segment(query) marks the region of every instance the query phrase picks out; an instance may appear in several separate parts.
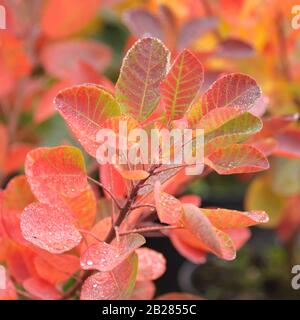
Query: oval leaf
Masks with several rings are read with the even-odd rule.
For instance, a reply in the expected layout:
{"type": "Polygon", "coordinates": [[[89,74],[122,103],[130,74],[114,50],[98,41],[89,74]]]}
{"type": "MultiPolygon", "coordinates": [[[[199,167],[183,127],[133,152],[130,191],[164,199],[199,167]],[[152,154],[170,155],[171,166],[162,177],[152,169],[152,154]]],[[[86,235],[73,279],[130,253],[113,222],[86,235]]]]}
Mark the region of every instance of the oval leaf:
{"type": "Polygon", "coordinates": [[[120,108],[113,96],[100,86],[89,84],[79,85],[68,88],[59,92],[54,101],[58,110],[74,134],[85,149],[91,156],[96,157],[96,152],[99,146],[96,139],[98,131],[103,128],[102,125],[104,121],[112,117],[120,115],[120,108]]]}
{"type": "Polygon", "coordinates": [[[255,172],[265,170],[269,168],[269,164],[267,159],[260,151],[249,145],[244,145],[234,144],[222,149],[218,149],[205,158],[205,163],[212,168],[219,174],[229,174],[244,173],[255,172]]]}
{"type": "Polygon", "coordinates": [[[121,300],[128,299],[131,295],[134,289],[137,271],[137,258],[136,254],[133,254],[125,260],[122,264],[118,265],[114,270],[107,272],[100,272],[93,275],[88,278],[84,283],[82,287],[80,299],[83,300],[121,300]]]}
{"type": "Polygon", "coordinates": [[[172,196],[166,193],[161,191],[161,186],[159,181],[156,181],[154,187],[154,196],[155,204],[157,212],[159,219],[162,223],[171,224],[177,224],[179,221],[182,215],[182,208],[181,203],[179,200],[172,196]]]}
{"type": "Polygon", "coordinates": [[[67,209],[40,203],[33,203],[26,207],[21,216],[21,230],[23,235],[26,240],[43,249],[51,253],[62,253],[68,251],[77,246],[80,242],[82,237],[72,222],[71,214],[67,209]]]}
{"type": "Polygon", "coordinates": [[[160,97],[159,88],[160,83],[165,76],[169,59],[169,52],[163,44],[158,39],[150,38],[145,38],[135,43],[135,45],[128,51],[126,56],[123,61],[120,75],[116,85],[116,98],[125,113],[140,121],[147,119],[157,106],[160,97]]]}
{"type": "Polygon", "coordinates": [[[162,102],[166,111],[166,118],[170,121],[182,118],[186,111],[198,94],[203,82],[203,67],[199,60],[195,57],[193,53],[188,50],[184,50],[176,59],[166,77],[160,86],[162,102]]]}
{"type": "Polygon", "coordinates": [[[83,269],[87,270],[91,270],[96,269],[103,272],[110,271],[114,269],[118,265],[122,263],[133,251],[141,246],[145,243],[144,237],[138,234],[131,234],[124,236],[120,237],[120,242],[116,242],[113,244],[108,244],[104,242],[99,242],[92,245],[88,247],[86,251],[81,255],[80,264],[83,269]]]}
{"type": "Polygon", "coordinates": [[[25,172],[32,191],[39,201],[51,204],[59,204],[61,201],[61,197],[72,198],[79,195],[88,186],[83,155],[79,149],[71,146],[59,146],[61,147],[45,148],[37,148],[28,153],[25,162],[25,172]]]}
{"type": "Polygon", "coordinates": [[[160,253],[154,250],[147,248],[143,247],[136,250],[136,252],[138,256],[138,270],[137,279],[138,281],[142,281],[155,280],[162,276],[166,270],[166,261],[163,255],[160,253]]]}

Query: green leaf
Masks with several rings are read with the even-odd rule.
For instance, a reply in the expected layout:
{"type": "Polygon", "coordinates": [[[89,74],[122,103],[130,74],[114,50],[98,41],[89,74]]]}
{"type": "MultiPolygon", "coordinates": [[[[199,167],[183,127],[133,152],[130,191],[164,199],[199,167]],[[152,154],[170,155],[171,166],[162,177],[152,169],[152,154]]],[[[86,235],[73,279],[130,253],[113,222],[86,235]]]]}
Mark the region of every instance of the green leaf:
{"type": "Polygon", "coordinates": [[[128,115],[132,116],[139,121],[147,119],[157,106],[160,96],[160,91],[159,87],[160,83],[165,77],[169,60],[169,52],[162,42],[157,39],[151,38],[145,38],[135,43],[135,45],[128,51],[126,56],[123,61],[120,75],[116,85],[116,90],[115,94],[117,100],[120,104],[123,112],[128,115]]]}

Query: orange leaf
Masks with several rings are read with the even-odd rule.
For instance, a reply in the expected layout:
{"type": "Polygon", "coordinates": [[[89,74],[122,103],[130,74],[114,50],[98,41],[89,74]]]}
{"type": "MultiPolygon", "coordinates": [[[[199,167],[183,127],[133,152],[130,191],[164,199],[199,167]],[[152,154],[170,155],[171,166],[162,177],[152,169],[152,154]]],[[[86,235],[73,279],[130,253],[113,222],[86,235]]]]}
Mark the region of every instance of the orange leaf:
{"type": "Polygon", "coordinates": [[[203,67],[199,60],[188,50],[184,50],[176,59],[173,64],[166,77],[160,85],[161,97],[166,113],[166,119],[170,121],[182,118],[186,111],[198,94],[203,82],[203,67]]]}
{"type": "Polygon", "coordinates": [[[172,196],[166,193],[161,191],[161,186],[159,181],[157,181],[154,185],[154,196],[155,204],[157,212],[159,219],[162,223],[171,224],[177,224],[179,221],[182,215],[182,208],[181,203],[179,200],[172,196]]]}
{"type": "Polygon", "coordinates": [[[82,0],[47,0],[42,13],[41,28],[44,33],[49,37],[55,39],[66,37],[71,35],[80,31],[87,26],[96,15],[100,2],[99,0],[87,0],[83,2],[82,0]]]}
{"type": "Polygon", "coordinates": [[[219,174],[229,174],[244,173],[255,172],[265,170],[269,168],[269,164],[267,159],[260,151],[249,145],[242,144],[242,145],[237,144],[233,144],[225,148],[218,149],[205,158],[205,163],[212,168],[219,174]]]}

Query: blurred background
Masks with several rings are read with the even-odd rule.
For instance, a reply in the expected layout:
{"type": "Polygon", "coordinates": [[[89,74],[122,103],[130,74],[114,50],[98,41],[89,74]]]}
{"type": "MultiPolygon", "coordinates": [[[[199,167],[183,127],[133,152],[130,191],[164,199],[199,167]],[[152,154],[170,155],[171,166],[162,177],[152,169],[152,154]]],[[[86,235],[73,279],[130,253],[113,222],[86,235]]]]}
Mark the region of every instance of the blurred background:
{"type": "MultiPolygon", "coordinates": [[[[261,142],[270,157],[271,169],[266,172],[231,176],[222,176],[212,173],[202,179],[195,179],[180,191],[181,195],[194,193],[202,198],[202,207],[220,207],[240,210],[255,209],[265,210],[270,215],[270,222],[262,227],[252,228],[252,238],[238,251],[237,260],[226,262],[210,256],[204,265],[195,265],[183,258],[174,248],[168,239],[155,237],[148,240],[148,245],[164,253],[168,262],[168,272],[157,281],[157,294],[173,291],[184,291],[198,294],[208,299],[223,299],[268,298],[275,299],[300,298],[300,292],[291,288],[291,267],[300,263],[299,240],[300,218],[300,130],[298,114],[300,110],[300,17],[298,26],[297,14],[300,10],[293,9],[298,1],[260,0],[136,0],[58,0],[0,0],[6,12],[6,29],[0,31],[0,182],[3,189],[12,177],[21,172],[26,152],[37,146],[53,146],[65,143],[77,144],[70,134],[63,120],[55,111],[52,101],[59,90],[68,86],[84,82],[98,83],[111,90],[118,77],[122,59],[127,50],[138,38],[148,35],[160,38],[168,47],[174,55],[186,47],[191,49],[203,63],[205,70],[204,92],[220,75],[233,72],[244,72],[256,79],[263,91],[261,102],[255,113],[264,119],[264,131],[254,139],[261,142]]],[[[93,165],[87,155],[87,163],[93,165]]]]}

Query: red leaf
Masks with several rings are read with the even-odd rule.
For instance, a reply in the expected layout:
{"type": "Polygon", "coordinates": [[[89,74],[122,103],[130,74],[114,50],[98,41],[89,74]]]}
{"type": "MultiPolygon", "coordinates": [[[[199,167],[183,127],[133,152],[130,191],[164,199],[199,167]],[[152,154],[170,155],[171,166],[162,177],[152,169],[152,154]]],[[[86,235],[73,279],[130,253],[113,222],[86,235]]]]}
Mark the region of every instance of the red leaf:
{"type": "Polygon", "coordinates": [[[154,194],[155,204],[157,212],[159,219],[162,223],[171,224],[177,224],[182,216],[182,210],[181,203],[179,200],[172,196],[166,193],[161,191],[161,186],[159,181],[157,181],[154,186],[154,194]]]}
{"type": "Polygon", "coordinates": [[[216,50],[216,54],[221,57],[236,59],[243,58],[248,58],[254,55],[254,49],[250,44],[238,39],[230,38],[219,42],[218,46],[216,50]]]}
{"type": "Polygon", "coordinates": [[[43,50],[41,54],[41,61],[44,67],[49,74],[59,79],[72,81],[72,77],[74,73],[79,72],[82,63],[89,65],[99,72],[103,71],[108,65],[111,59],[111,53],[108,47],[98,42],[89,40],[70,40],[58,42],[48,44],[43,50]]]}
{"type": "Polygon", "coordinates": [[[202,201],[200,197],[196,195],[183,195],[185,196],[181,196],[179,199],[181,203],[191,203],[198,207],[200,207],[201,203],[201,201],[202,201]]]}
{"type": "Polygon", "coordinates": [[[51,204],[60,204],[62,200],[61,197],[73,198],[78,195],[88,187],[85,169],[84,159],[80,150],[74,147],[68,146],[58,146],[60,147],[46,148],[38,148],[33,150],[27,154],[25,165],[25,170],[27,178],[33,192],[39,201],[51,204]]]}
{"type": "Polygon", "coordinates": [[[206,262],[206,252],[197,245],[197,240],[194,246],[192,244],[187,242],[186,239],[193,238],[195,237],[191,232],[185,229],[178,229],[180,230],[175,230],[171,232],[170,233],[170,238],[174,246],[179,253],[184,257],[190,261],[196,264],[201,264],[206,262]]]}
{"type": "Polygon", "coordinates": [[[134,290],[130,298],[130,300],[152,300],[155,294],[155,289],[156,291],[155,284],[151,281],[136,281],[136,283],[134,289],[134,290]]]}
{"type": "Polygon", "coordinates": [[[116,98],[124,110],[125,114],[131,116],[139,121],[146,120],[158,105],[160,95],[159,90],[159,86],[166,74],[169,57],[169,52],[163,44],[158,39],[150,38],[144,38],[135,43],[135,45],[128,51],[126,56],[124,59],[119,78],[116,85],[116,98]]]}
{"type": "Polygon", "coordinates": [[[30,189],[29,185],[25,176],[17,176],[10,180],[2,196],[1,203],[2,208],[0,215],[2,219],[3,226],[5,231],[10,238],[19,243],[28,245],[29,244],[25,241],[20,229],[20,216],[25,207],[36,200],[30,189]]]}
{"type": "Polygon", "coordinates": [[[40,203],[33,203],[26,207],[21,216],[21,227],[22,233],[25,239],[35,245],[52,253],[62,253],[70,250],[78,245],[81,240],[81,236],[75,227],[72,222],[71,214],[67,209],[40,203]]]}
{"type": "Polygon", "coordinates": [[[166,261],[163,255],[160,253],[151,249],[143,247],[136,250],[136,252],[138,256],[138,270],[137,279],[138,281],[142,281],[155,280],[162,276],[166,270],[166,261]]]}
{"type": "Polygon", "coordinates": [[[300,207],[300,199],[299,195],[297,195],[289,198],[285,208],[282,214],[282,217],[279,222],[277,230],[279,237],[282,241],[287,242],[299,232],[300,226],[300,217],[299,213],[300,207]]]}
{"type": "Polygon", "coordinates": [[[31,62],[25,50],[23,42],[16,37],[10,33],[2,30],[0,37],[1,48],[0,53],[0,78],[1,82],[0,93],[0,97],[5,96],[12,92],[13,89],[17,80],[29,74],[31,70],[31,62]]]}
{"type": "MultiPolygon", "coordinates": [[[[126,194],[126,186],[124,180],[120,174],[114,166],[110,164],[100,165],[100,180],[103,185],[110,190],[111,190],[114,195],[118,198],[123,198],[126,194]]],[[[105,192],[106,197],[109,198],[111,197],[105,192]]]]}
{"type": "Polygon", "coordinates": [[[129,257],[123,263],[119,265],[113,270],[109,272],[100,272],[93,275],[88,278],[84,283],[82,287],[80,299],[83,300],[121,300],[128,299],[131,295],[133,291],[135,285],[135,281],[137,272],[137,257],[135,253],[129,257]]]}
{"type": "Polygon", "coordinates": [[[99,0],[87,0],[83,2],[82,0],[48,0],[45,5],[43,9],[42,15],[41,26],[42,31],[49,37],[55,39],[66,37],[71,35],[80,31],[87,26],[96,15],[100,2],[99,0]]]}
{"type": "Polygon", "coordinates": [[[298,129],[289,129],[277,135],[276,138],[278,142],[278,144],[277,148],[275,152],[276,155],[286,157],[300,159],[300,130],[298,129]]]}
{"type": "Polygon", "coordinates": [[[53,102],[54,99],[57,94],[57,92],[65,88],[70,86],[70,82],[68,81],[62,81],[54,84],[42,94],[39,102],[38,103],[36,111],[34,115],[34,120],[38,123],[42,122],[49,118],[51,116],[56,112],[53,102]]]}
{"type": "Polygon", "coordinates": [[[205,163],[212,168],[219,174],[229,174],[244,173],[255,172],[268,169],[269,168],[269,164],[267,159],[260,151],[249,145],[244,145],[234,144],[222,149],[218,149],[205,158],[205,163]]]}
{"type": "Polygon", "coordinates": [[[252,226],[257,224],[264,223],[268,222],[269,218],[267,214],[263,211],[253,211],[243,212],[235,210],[223,209],[206,209],[200,208],[201,212],[206,215],[212,224],[217,228],[222,230],[232,228],[242,228],[252,226]]]}
{"type": "Polygon", "coordinates": [[[74,134],[86,150],[91,156],[96,157],[96,152],[100,144],[98,143],[96,138],[98,132],[102,127],[104,121],[112,117],[120,115],[120,108],[113,96],[104,89],[96,85],[87,84],[85,85],[79,85],[60,91],[55,100],[57,108],[67,123],[74,134]]]}
{"type": "Polygon", "coordinates": [[[73,255],[66,254],[62,255],[58,255],[46,254],[46,252],[42,252],[44,253],[39,256],[35,257],[34,261],[34,265],[38,274],[40,278],[46,281],[51,284],[55,284],[62,283],[68,280],[73,274],[79,270],[79,258],[73,255]]]}
{"type": "Polygon", "coordinates": [[[166,77],[161,84],[160,88],[161,92],[161,96],[166,112],[166,117],[168,121],[170,121],[182,118],[188,108],[197,96],[203,82],[203,68],[199,60],[188,50],[184,50],[176,59],[173,64],[166,77]]]}
{"type": "Polygon", "coordinates": [[[73,198],[64,198],[65,203],[71,212],[78,226],[83,229],[90,229],[94,223],[97,211],[97,203],[96,198],[94,192],[89,185],[82,193],[77,196],[73,198]]]}
{"type": "Polygon", "coordinates": [[[145,243],[144,237],[138,234],[129,234],[120,238],[120,242],[116,242],[112,244],[108,244],[104,242],[99,242],[92,245],[88,247],[86,251],[81,255],[80,264],[83,269],[88,270],[96,270],[104,272],[111,271],[124,261],[130,254],[145,243]]]}
{"type": "Polygon", "coordinates": [[[203,214],[199,208],[191,204],[183,204],[184,214],[184,223],[185,227],[193,233],[202,243],[207,250],[214,253],[219,257],[226,260],[230,260],[234,259],[236,254],[234,246],[229,236],[223,232],[215,228],[211,223],[207,217],[203,214]]]}
{"type": "Polygon", "coordinates": [[[215,81],[211,86],[203,95],[200,100],[193,105],[189,112],[188,117],[191,124],[197,124],[201,117],[213,109],[223,107],[231,107],[241,109],[245,111],[250,109],[261,95],[261,90],[254,79],[246,75],[237,73],[228,74],[215,81]]]}
{"type": "Polygon", "coordinates": [[[43,300],[56,300],[60,299],[61,295],[59,291],[53,286],[45,281],[38,279],[33,278],[29,278],[23,282],[23,286],[25,290],[36,298],[43,300]]]}

